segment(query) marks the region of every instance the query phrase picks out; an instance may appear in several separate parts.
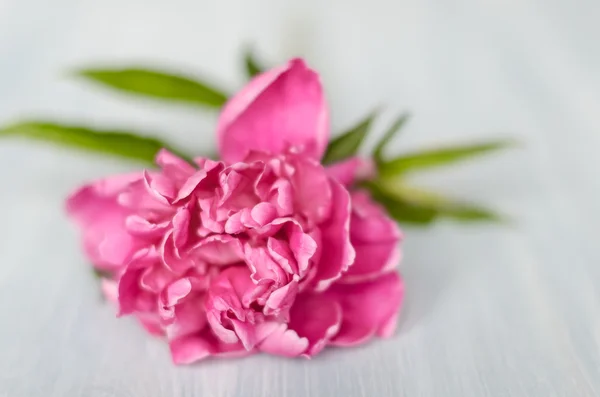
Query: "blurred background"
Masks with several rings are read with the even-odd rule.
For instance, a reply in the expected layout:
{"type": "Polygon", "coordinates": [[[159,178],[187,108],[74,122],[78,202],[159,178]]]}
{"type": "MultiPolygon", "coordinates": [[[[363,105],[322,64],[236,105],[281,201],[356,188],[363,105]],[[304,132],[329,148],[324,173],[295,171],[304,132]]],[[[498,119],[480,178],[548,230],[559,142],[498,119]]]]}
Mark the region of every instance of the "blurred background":
{"type": "Polygon", "coordinates": [[[586,396],[600,395],[600,256],[594,246],[600,219],[599,151],[600,147],[600,1],[523,0],[441,1],[379,0],[229,1],[173,0],[0,0],[0,125],[32,116],[104,127],[120,127],[162,137],[198,153],[213,149],[216,112],[126,97],[73,78],[72,70],[89,66],[135,66],[156,67],[203,78],[232,93],[244,84],[243,51],[250,47],[263,63],[271,66],[300,55],[321,73],[330,103],[334,132],[354,124],[377,106],[385,110],[368,142],[374,143],[397,112],[409,111],[412,118],[392,147],[397,151],[500,137],[516,137],[522,147],[458,166],[417,176],[418,184],[489,205],[515,219],[510,226],[470,225],[442,222],[428,229],[407,228],[403,267],[407,288],[406,304],[396,338],[348,351],[331,350],[311,362],[262,357],[174,368],[165,345],[144,335],[133,321],[115,319],[113,309],[104,305],[78,247],[77,237],[62,213],[63,198],[81,182],[111,173],[134,169],[137,165],[18,140],[0,140],[0,312],[0,396],[223,396],[586,396]]]}

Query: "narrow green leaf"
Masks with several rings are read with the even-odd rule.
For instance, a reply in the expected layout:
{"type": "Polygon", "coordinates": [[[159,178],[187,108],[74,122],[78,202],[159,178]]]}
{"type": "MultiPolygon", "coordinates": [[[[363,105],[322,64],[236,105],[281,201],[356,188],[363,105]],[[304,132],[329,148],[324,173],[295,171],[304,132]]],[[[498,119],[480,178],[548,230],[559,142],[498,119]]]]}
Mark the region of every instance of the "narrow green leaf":
{"type": "Polygon", "coordinates": [[[162,148],[166,148],[178,155],[189,160],[189,158],[158,139],[136,135],[130,132],[110,130],[98,130],[80,126],[58,124],[47,121],[27,121],[0,128],[0,137],[20,137],[49,142],[59,145],[88,151],[101,153],[145,162],[153,164],[156,153],[162,148]]]}
{"type": "Polygon", "coordinates": [[[375,112],[374,112],[359,123],[359,124],[330,141],[323,159],[323,163],[327,164],[337,162],[352,156],[357,153],[369,130],[373,120],[375,117],[375,112]]]}
{"type": "Polygon", "coordinates": [[[440,218],[445,218],[468,222],[500,222],[504,221],[503,217],[484,207],[470,203],[456,201],[431,192],[404,185],[390,185],[380,182],[371,182],[366,185],[375,199],[382,204],[393,218],[402,223],[410,223],[426,225],[440,218]]]}
{"type": "Polygon", "coordinates": [[[397,118],[394,122],[385,133],[381,139],[377,144],[373,152],[373,157],[377,163],[383,163],[383,151],[395,135],[400,131],[403,126],[407,121],[410,115],[406,114],[403,114],[397,118]]]}
{"type": "MultiPolygon", "coordinates": [[[[92,270],[93,277],[94,277],[96,282],[101,286],[104,279],[105,280],[109,280],[113,279],[113,275],[108,271],[98,269],[94,267],[92,270]]],[[[103,292],[103,288],[99,288],[101,289],[98,289],[98,297],[100,302],[105,302],[106,300],[106,296],[103,292]]]]}
{"type": "Polygon", "coordinates": [[[470,159],[474,157],[504,149],[515,145],[514,141],[504,140],[498,140],[484,143],[461,145],[423,151],[402,155],[392,160],[384,162],[379,164],[379,171],[382,176],[395,176],[410,171],[438,167],[470,159]]]}
{"type": "Polygon", "coordinates": [[[450,218],[461,221],[470,222],[495,222],[504,223],[506,222],[501,216],[486,208],[475,204],[454,202],[444,206],[441,215],[450,218]]]}
{"type": "Polygon", "coordinates": [[[414,224],[427,225],[434,221],[438,214],[433,209],[412,204],[405,199],[386,190],[379,184],[375,182],[367,182],[362,185],[369,190],[374,200],[375,200],[384,206],[391,217],[400,223],[405,224],[405,223],[414,224]]]}
{"type": "Polygon", "coordinates": [[[206,83],[195,80],[184,76],[162,71],[137,68],[120,68],[118,69],[86,69],[78,71],[76,75],[100,84],[126,93],[158,99],[186,103],[204,107],[219,108],[227,101],[227,95],[206,83]]]}
{"type": "Polygon", "coordinates": [[[263,72],[264,69],[259,63],[254,56],[252,52],[249,50],[245,53],[244,60],[247,78],[250,79],[263,72]]]}
{"type": "Polygon", "coordinates": [[[93,275],[96,279],[100,280],[104,278],[109,279],[111,279],[113,275],[112,273],[106,270],[102,270],[94,267],[92,269],[93,275]]]}
{"type": "Polygon", "coordinates": [[[401,224],[414,224],[429,225],[440,215],[433,209],[413,204],[400,200],[394,200],[383,196],[385,197],[374,197],[383,204],[390,216],[401,224]]]}

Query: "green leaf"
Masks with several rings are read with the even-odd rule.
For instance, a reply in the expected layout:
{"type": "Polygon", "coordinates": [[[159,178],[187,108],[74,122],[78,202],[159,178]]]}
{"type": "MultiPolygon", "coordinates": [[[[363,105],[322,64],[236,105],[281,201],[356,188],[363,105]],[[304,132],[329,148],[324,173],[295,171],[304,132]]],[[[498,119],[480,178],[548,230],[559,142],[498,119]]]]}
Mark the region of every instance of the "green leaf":
{"type": "Polygon", "coordinates": [[[390,198],[386,196],[374,195],[374,198],[384,206],[391,217],[402,224],[416,224],[427,225],[433,222],[439,214],[433,209],[416,205],[397,199],[390,198]]]}
{"type": "Polygon", "coordinates": [[[451,164],[470,159],[474,157],[504,149],[515,145],[514,141],[504,140],[498,140],[483,143],[452,146],[406,154],[389,161],[383,162],[379,164],[379,173],[383,176],[394,176],[402,174],[409,171],[438,167],[451,164]]]}
{"type": "Polygon", "coordinates": [[[407,121],[409,117],[408,113],[403,115],[399,116],[384,134],[380,141],[377,144],[373,152],[373,157],[377,163],[383,163],[383,151],[396,134],[400,131],[403,126],[407,121]]]}
{"type": "Polygon", "coordinates": [[[330,141],[323,159],[323,163],[327,164],[337,162],[355,155],[358,151],[368,132],[375,116],[375,111],[373,113],[361,121],[359,124],[330,141]]]}
{"type": "Polygon", "coordinates": [[[227,95],[206,83],[194,80],[187,77],[162,71],[137,68],[121,68],[119,69],[86,69],[78,71],[76,75],[100,84],[126,93],[158,99],[186,103],[204,107],[219,108],[227,101],[227,95]]]}
{"type": "Polygon", "coordinates": [[[110,271],[104,270],[99,269],[95,267],[92,268],[93,275],[96,279],[100,280],[104,278],[109,279],[110,279],[114,276],[113,275],[110,271]]]}
{"type": "Polygon", "coordinates": [[[365,186],[371,193],[374,199],[382,204],[391,216],[399,222],[426,225],[441,218],[445,218],[467,222],[504,222],[503,217],[484,207],[470,203],[456,201],[428,191],[400,184],[392,185],[380,182],[369,182],[365,186]]]}
{"type": "MultiPolygon", "coordinates": [[[[113,279],[113,274],[110,272],[105,270],[101,270],[97,268],[93,267],[92,268],[92,273],[95,280],[101,286],[102,281],[106,279],[106,280],[110,280],[113,279]]],[[[101,287],[98,291],[98,297],[101,303],[106,301],[106,296],[103,292],[103,290],[101,287]]]]}
{"type": "Polygon", "coordinates": [[[0,129],[0,137],[20,137],[49,142],[63,146],[94,152],[103,153],[153,164],[156,153],[163,147],[190,161],[188,157],[175,150],[165,143],[155,138],[139,136],[126,131],[104,130],[98,130],[80,126],[58,124],[46,121],[24,121],[0,129]]]}
{"type": "Polygon", "coordinates": [[[264,69],[259,63],[254,56],[252,52],[249,49],[245,54],[244,59],[246,74],[249,79],[250,79],[263,72],[264,69]]]}

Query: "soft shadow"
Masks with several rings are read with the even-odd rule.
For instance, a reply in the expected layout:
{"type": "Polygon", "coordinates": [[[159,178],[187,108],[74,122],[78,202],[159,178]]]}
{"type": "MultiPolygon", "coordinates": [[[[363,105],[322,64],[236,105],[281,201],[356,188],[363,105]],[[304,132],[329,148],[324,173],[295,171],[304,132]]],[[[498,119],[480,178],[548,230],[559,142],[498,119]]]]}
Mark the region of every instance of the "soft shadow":
{"type": "Polygon", "coordinates": [[[403,304],[402,312],[400,316],[398,327],[402,332],[410,331],[413,327],[424,320],[433,310],[437,302],[439,301],[448,285],[456,275],[448,264],[440,264],[433,261],[422,261],[418,263],[412,262],[412,268],[418,268],[418,270],[411,269],[403,272],[405,287],[405,296],[403,304]]]}
{"type": "Polygon", "coordinates": [[[422,322],[435,311],[439,303],[453,286],[457,284],[460,279],[468,275],[479,261],[473,258],[473,246],[481,243],[486,233],[479,227],[473,227],[450,224],[440,224],[429,228],[421,229],[405,229],[405,240],[403,245],[404,255],[401,266],[401,272],[404,278],[405,292],[405,297],[398,327],[399,333],[408,332],[416,325],[422,322]]]}

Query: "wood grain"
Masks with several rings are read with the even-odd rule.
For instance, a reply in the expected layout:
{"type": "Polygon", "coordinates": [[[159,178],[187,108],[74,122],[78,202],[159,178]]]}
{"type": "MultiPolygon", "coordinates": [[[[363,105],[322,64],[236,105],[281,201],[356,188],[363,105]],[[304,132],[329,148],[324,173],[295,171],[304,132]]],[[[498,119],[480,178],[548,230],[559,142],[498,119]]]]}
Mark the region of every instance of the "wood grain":
{"type": "Polygon", "coordinates": [[[395,146],[406,150],[430,144],[508,135],[523,141],[523,148],[475,163],[419,177],[422,184],[491,204],[517,221],[509,227],[467,226],[444,223],[427,230],[408,229],[402,270],[406,278],[407,300],[396,337],[354,349],[331,349],[311,361],[258,356],[237,360],[209,361],[190,367],[174,367],[164,344],[145,335],[132,319],[116,319],[113,310],[102,301],[78,246],[77,235],[62,213],[63,196],[84,180],[134,167],[97,157],[90,158],[23,142],[0,141],[0,397],[62,396],[282,397],[325,396],[587,397],[600,395],[600,254],[596,243],[600,218],[600,132],[600,54],[598,48],[600,5],[597,1],[522,0],[458,1],[261,1],[55,0],[0,0],[0,122],[28,114],[53,116],[105,126],[123,126],[151,131],[201,152],[214,147],[212,114],[150,102],[138,102],[65,79],[64,71],[103,60],[113,64],[148,64],[172,66],[211,77],[233,90],[242,83],[241,47],[252,40],[264,58],[279,62],[292,55],[303,55],[324,74],[336,131],[358,120],[379,104],[386,104],[390,121],[397,111],[408,110],[415,116],[395,146]]]}

